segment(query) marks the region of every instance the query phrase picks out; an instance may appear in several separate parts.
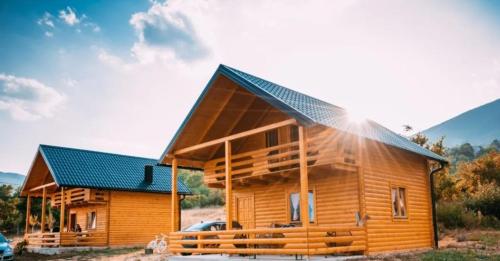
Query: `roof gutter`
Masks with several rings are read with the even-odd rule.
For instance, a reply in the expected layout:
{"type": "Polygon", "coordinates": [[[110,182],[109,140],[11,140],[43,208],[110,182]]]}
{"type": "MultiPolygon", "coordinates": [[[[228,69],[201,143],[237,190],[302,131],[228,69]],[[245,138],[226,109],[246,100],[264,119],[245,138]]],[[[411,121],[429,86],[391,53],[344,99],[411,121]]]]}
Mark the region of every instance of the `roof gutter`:
{"type": "Polygon", "coordinates": [[[438,244],[439,237],[438,239],[438,229],[436,211],[436,195],[434,185],[434,174],[444,169],[446,163],[439,161],[439,167],[436,168],[431,170],[430,174],[430,183],[431,197],[432,217],[433,226],[434,238],[434,249],[438,249],[439,245],[438,244]]]}

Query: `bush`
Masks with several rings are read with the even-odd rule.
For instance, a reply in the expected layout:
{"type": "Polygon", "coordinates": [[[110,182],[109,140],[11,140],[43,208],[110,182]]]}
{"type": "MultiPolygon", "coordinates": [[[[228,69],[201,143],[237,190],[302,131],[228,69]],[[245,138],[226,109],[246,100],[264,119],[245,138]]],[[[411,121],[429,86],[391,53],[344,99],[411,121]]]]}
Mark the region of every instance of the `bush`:
{"type": "Polygon", "coordinates": [[[485,216],[494,216],[497,220],[500,219],[500,202],[500,189],[495,183],[491,183],[481,187],[480,191],[471,197],[467,198],[464,203],[465,203],[465,207],[469,208],[475,212],[479,211],[485,216]]]}
{"type": "Polygon", "coordinates": [[[16,255],[20,255],[24,252],[25,248],[25,246],[29,243],[25,240],[21,240],[23,241],[18,242],[15,247],[14,250],[14,254],[16,255]]]}
{"type": "Polygon", "coordinates": [[[465,209],[463,205],[459,202],[442,202],[437,205],[437,209],[436,213],[438,222],[448,229],[463,228],[472,229],[477,227],[480,223],[479,219],[475,214],[470,212],[465,209]]]}
{"type": "Polygon", "coordinates": [[[493,216],[486,216],[481,219],[480,224],[481,227],[486,228],[500,229],[500,220],[493,216]]]}

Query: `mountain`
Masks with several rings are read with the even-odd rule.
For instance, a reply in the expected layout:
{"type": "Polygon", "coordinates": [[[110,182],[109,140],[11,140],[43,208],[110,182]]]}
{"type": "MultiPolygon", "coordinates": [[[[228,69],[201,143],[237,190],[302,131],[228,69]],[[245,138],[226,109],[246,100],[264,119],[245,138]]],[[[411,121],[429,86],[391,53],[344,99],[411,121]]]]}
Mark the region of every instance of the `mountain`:
{"type": "Polygon", "coordinates": [[[20,174],[14,173],[0,172],[0,185],[7,184],[7,185],[11,185],[16,188],[22,185],[26,176],[20,174]]]}
{"type": "Polygon", "coordinates": [[[463,113],[444,122],[430,128],[422,132],[425,135],[432,141],[439,139],[440,137],[445,136],[445,145],[449,147],[457,146],[467,142],[476,146],[482,145],[483,146],[488,145],[495,139],[500,139],[500,98],[494,101],[483,105],[463,113]]]}

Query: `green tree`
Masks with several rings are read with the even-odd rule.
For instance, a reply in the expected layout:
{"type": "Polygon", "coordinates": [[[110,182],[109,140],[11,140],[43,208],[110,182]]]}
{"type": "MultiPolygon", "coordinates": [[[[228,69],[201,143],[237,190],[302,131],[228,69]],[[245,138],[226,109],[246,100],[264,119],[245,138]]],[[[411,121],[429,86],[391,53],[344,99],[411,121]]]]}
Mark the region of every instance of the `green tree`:
{"type": "Polygon", "coordinates": [[[9,185],[1,185],[0,188],[0,230],[4,232],[9,232],[9,233],[13,232],[17,230],[21,222],[22,218],[20,211],[18,211],[17,206],[19,199],[13,195],[13,187],[9,185]]]}
{"type": "Polygon", "coordinates": [[[210,188],[205,185],[204,180],[204,176],[203,172],[197,171],[192,171],[184,170],[179,173],[181,179],[192,191],[193,195],[187,197],[182,201],[181,206],[184,209],[199,207],[218,206],[223,206],[225,201],[224,194],[224,190],[220,189],[210,188]]]}

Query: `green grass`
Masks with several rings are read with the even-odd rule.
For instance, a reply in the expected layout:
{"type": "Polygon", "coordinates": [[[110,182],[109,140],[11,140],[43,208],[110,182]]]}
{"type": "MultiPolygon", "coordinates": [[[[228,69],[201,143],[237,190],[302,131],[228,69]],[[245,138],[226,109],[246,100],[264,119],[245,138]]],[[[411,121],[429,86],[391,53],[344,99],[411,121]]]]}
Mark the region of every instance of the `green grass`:
{"type": "Polygon", "coordinates": [[[465,252],[453,250],[441,250],[439,251],[431,251],[426,253],[422,255],[421,260],[424,261],[473,261],[477,260],[496,261],[500,261],[500,254],[488,255],[481,254],[477,252],[469,250],[465,252]]]}

